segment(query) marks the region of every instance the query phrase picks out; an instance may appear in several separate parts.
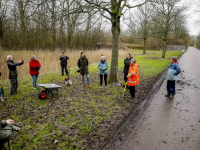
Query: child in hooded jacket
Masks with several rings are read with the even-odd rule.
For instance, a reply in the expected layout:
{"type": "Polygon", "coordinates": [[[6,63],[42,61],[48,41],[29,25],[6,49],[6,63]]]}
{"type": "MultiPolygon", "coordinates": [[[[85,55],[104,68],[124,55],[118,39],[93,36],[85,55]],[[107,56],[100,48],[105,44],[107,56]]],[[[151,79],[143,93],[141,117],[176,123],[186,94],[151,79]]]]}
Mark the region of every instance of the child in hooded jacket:
{"type": "Polygon", "coordinates": [[[175,87],[175,82],[178,78],[178,74],[182,71],[181,70],[179,66],[177,61],[177,57],[173,57],[175,56],[171,57],[171,63],[168,70],[167,75],[167,95],[166,93],[165,97],[170,97],[168,98],[173,99],[176,92],[175,87]]]}

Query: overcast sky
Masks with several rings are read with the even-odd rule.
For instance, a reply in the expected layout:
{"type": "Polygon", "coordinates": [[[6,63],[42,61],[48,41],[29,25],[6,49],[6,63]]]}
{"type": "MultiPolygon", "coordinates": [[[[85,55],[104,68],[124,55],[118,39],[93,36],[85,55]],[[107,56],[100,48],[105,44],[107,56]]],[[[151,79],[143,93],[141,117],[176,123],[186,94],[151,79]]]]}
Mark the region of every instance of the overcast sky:
{"type": "MultiPolygon", "coordinates": [[[[187,27],[190,35],[198,35],[199,32],[200,34],[200,0],[183,0],[178,4],[181,5],[187,6],[188,9],[185,11],[187,18],[187,27]],[[199,13],[197,13],[197,10],[199,10],[199,13]],[[197,22],[199,19],[199,25],[197,22]],[[198,7],[199,4],[199,9],[198,7]]],[[[121,28],[125,30],[128,28],[128,27],[125,21],[123,19],[123,23],[121,23],[121,28]]],[[[106,29],[110,30],[110,22],[108,20],[104,20],[106,21],[106,28],[103,29],[106,29]],[[108,26],[109,23],[109,28],[108,26]]],[[[137,3],[142,3],[139,0],[136,0],[140,2],[137,3]]],[[[134,12],[136,9],[131,10],[134,12]]],[[[129,20],[129,16],[128,18],[125,18],[129,20]]]]}
{"type": "Polygon", "coordinates": [[[200,10],[200,8],[197,7],[198,3],[200,6],[200,0],[183,0],[184,4],[186,2],[188,3],[188,7],[189,7],[188,11],[186,11],[187,17],[187,24],[190,35],[198,35],[196,34],[200,33],[200,26],[197,22],[199,19],[200,21],[200,13],[198,14],[195,12],[198,10],[200,10]]]}

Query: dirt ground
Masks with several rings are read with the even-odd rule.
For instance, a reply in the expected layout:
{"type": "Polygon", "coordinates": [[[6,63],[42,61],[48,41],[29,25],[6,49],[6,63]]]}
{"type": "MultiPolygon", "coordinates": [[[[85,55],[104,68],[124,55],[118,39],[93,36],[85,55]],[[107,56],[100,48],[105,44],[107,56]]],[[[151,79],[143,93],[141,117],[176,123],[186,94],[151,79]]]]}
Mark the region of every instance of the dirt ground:
{"type": "Polygon", "coordinates": [[[148,101],[152,101],[144,112],[140,112],[141,116],[134,125],[130,125],[128,130],[120,135],[122,138],[113,144],[109,149],[122,150],[200,150],[200,144],[199,142],[200,138],[200,77],[200,51],[194,48],[189,48],[187,52],[181,57],[179,64],[182,70],[182,71],[176,84],[176,90],[177,92],[174,99],[172,100],[163,96],[166,94],[166,79],[160,88],[148,101]]]}

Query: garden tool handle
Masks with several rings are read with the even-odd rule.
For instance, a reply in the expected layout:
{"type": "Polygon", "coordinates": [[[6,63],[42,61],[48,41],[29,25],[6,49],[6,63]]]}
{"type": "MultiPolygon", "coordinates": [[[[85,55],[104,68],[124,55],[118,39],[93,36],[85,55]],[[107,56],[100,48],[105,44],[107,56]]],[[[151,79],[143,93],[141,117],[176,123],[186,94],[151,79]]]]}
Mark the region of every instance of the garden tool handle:
{"type": "Polygon", "coordinates": [[[8,143],[9,150],[12,150],[11,140],[9,140],[8,143]]]}
{"type": "Polygon", "coordinates": [[[70,65],[68,66],[69,70],[68,76],[70,77],[70,65]]]}
{"type": "Polygon", "coordinates": [[[126,81],[124,91],[126,90],[127,83],[126,81]]]}

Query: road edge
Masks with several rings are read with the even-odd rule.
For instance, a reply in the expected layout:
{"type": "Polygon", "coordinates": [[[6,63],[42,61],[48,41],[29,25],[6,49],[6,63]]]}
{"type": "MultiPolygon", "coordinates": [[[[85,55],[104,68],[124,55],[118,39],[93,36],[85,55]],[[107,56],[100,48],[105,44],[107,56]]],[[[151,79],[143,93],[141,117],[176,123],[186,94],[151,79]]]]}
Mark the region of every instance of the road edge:
{"type": "MultiPolygon", "coordinates": [[[[153,95],[155,93],[158,91],[165,80],[167,75],[166,75],[168,68],[166,68],[161,74],[161,75],[156,78],[158,78],[157,82],[153,85],[151,90],[147,95],[145,99],[140,103],[138,107],[130,112],[123,123],[122,124],[118,129],[111,137],[103,146],[101,149],[102,150],[106,150],[114,148],[113,146],[117,145],[118,142],[122,141],[123,136],[122,135],[125,131],[127,134],[127,128],[130,127],[130,123],[133,129],[138,119],[142,116],[149,105],[151,104],[152,100],[150,101],[148,101],[153,95]]],[[[184,53],[178,58],[180,59],[186,53],[184,53]]]]}

